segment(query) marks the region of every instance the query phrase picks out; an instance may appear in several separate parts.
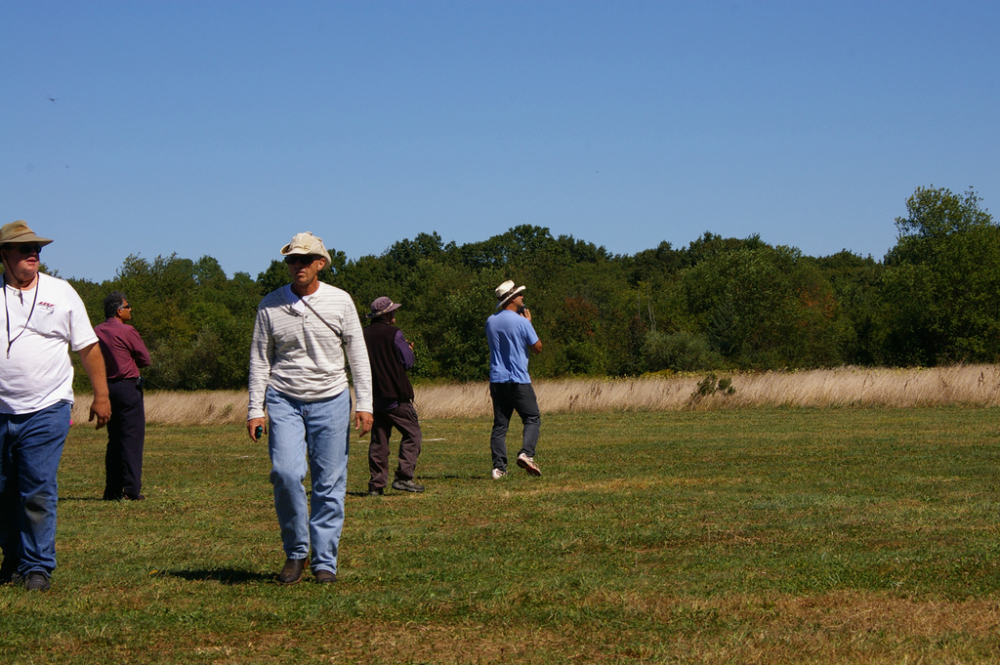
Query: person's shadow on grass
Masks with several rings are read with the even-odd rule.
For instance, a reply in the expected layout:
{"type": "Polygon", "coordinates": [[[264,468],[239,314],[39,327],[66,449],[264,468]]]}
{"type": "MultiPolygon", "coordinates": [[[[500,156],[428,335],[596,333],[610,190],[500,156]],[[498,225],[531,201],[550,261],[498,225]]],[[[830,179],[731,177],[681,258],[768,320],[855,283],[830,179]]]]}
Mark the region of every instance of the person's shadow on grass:
{"type": "Polygon", "coordinates": [[[176,577],[192,581],[216,581],[228,585],[236,585],[249,583],[275,581],[276,574],[255,572],[225,568],[218,569],[185,570],[171,571],[161,571],[161,575],[176,577]]]}

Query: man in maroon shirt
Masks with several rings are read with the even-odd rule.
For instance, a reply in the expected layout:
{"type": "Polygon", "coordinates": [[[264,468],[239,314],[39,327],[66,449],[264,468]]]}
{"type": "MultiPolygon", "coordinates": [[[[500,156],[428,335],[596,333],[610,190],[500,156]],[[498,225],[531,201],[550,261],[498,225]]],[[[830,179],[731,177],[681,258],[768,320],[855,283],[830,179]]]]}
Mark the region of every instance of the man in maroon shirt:
{"type": "Polygon", "coordinates": [[[106,472],[106,483],[103,500],[142,500],[146,498],[141,493],[141,479],[145,424],[144,408],[139,369],[150,365],[149,353],[136,328],[125,324],[132,319],[131,308],[124,293],[116,291],[109,294],[104,301],[106,321],[95,327],[106,368],[112,411],[108,427],[109,438],[105,460],[106,472]]]}

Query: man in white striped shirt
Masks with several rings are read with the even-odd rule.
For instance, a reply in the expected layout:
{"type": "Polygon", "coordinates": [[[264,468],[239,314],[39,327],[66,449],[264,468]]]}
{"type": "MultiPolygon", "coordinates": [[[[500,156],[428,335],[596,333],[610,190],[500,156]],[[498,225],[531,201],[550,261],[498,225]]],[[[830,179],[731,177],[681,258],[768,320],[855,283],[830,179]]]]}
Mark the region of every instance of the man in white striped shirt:
{"type": "Polygon", "coordinates": [[[318,279],[319,271],[330,265],[330,257],[321,239],[308,232],[295,235],[280,251],[288,265],[292,283],[265,296],[259,306],[253,335],[249,372],[249,403],[247,429],[252,440],[257,441],[261,433],[267,431],[276,509],[286,560],[277,581],[292,585],[302,580],[303,569],[310,564],[317,583],[336,582],[338,545],[344,519],[351,402],[345,365],[345,351],[354,381],[357,402],[355,424],[362,437],[372,429],[372,379],[363,333],[354,303],[347,293],[318,279]],[[306,454],[312,481],[311,515],[305,499],[306,454]]]}

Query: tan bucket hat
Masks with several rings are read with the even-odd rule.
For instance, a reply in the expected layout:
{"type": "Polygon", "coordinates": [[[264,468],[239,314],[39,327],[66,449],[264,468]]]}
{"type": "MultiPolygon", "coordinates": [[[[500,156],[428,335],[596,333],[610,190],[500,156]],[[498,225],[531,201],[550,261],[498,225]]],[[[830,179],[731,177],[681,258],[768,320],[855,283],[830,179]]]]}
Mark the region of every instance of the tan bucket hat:
{"type": "Polygon", "coordinates": [[[507,280],[495,289],[495,293],[497,297],[498,301],[496,309],[503,309],[514,297],[518,295],[527,288],[523,285],[515,288],[515,283],[511,280],[507,280]]]}
{"type": "Polygon", "coordinates": [[[279,253],[284,256],[295,255],[315,255],[322,256],[326,261],[326,267],[330,267],[332,260],[324,245],[322,239],[315,236],[310,232],[303,232],[295,235],[290,243],[283,246],[279,253]]]}
{"type": "Polygon", "coordinates": [[[44,246],[53,242],[53,240],[37,236],[23,219],[6,224],[0,230],[0,247],[8,243],[34,242],[41,246],[44,246]]]}

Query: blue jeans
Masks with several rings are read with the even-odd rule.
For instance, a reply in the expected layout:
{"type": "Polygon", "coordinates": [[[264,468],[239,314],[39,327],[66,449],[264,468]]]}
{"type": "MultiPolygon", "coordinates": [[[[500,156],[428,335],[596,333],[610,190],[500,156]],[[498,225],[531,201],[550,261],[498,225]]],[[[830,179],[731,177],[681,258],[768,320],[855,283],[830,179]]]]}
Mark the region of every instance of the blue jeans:
{"type": "Polygon", "coordinates": [[[268,442],[272,468],[270,478],[274,488],[275,505],[285,554],[289,559],[306,559],[312,553],[311,565],[314,571],[324,569],[336,573],[338,546],[343,525],[350,429],[350,392],[346,390],[332,398],[314,402],[305,402],[293,399],[269,387],[266,391],[265,399],[270,425],[268,442]],[[307,506],[304,484],[307,468],[306,454],[312,483],[311,514],[307,506]]]}
{"type": "Polygon", "coordinates": [[[540,430],[540,412],[532,384],[504,383],[490,383],[489,387],[493,405],[494,421],[491,437],[491,451],[493,468],[503,470],[507,468],[506,436],[511,417],[515,409],[521,418],[523,425],[522,447],[518,454],[525,454],[529,457],[534,457],[540,430]]]}
{"type": "Polygon", "coordinates": [[[39,570],[49,576],[56,567],[55,547],[56,519],[58,499],[57,472],[64,444],[69,431],[71,403],[60,402],[54,405],[33,413],[16,415],[0,414],[0,536],[4,557],[19,561],[18,572],[23,576],[39,570]]]}

